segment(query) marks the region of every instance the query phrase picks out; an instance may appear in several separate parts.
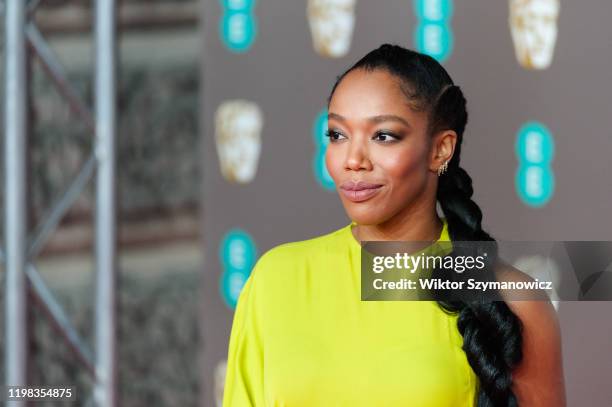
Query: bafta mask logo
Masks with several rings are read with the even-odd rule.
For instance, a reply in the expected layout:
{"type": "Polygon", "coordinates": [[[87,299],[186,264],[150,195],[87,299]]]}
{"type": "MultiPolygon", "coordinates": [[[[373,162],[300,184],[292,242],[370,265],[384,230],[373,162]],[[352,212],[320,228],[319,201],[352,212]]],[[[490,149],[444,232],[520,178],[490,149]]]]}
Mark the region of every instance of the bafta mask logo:
{"type": "Polygon", "coordinates": [[[308,0],[307,7],[307,14],[315,51],[325,57],[334,58],[338,58],[346,55],[350,48],[355,21],[354,9],[355,9],[356,0],[308,0]]]}
{"type": "Polygon", "coordinates": [[[557,24],[560,7],[560,0],[510,0],[510,15],[509,20],[516,57],[521,66],[527,69],[539,70],[548,68],[552,61],[557,35],[557,24]]]}
{"type": "Polygon", "coordinates": [[[226,374],[227,366],[227,361],[222,359],[216,366],[214,372],[214,389],[215,403],[217,407],[222,407],[224,387],[225,383],[226,374]]]}
{"type": "Polygon", "coordinates": [[[220,161],[221,171],[224,178],[230,182],[243,184],[251,182],[256,174],[261,147],[261,131],[263,124],[263,116],[260,109],[255,103],[244,100],[231,100],[223,103],[217,109],[215,117],[215,138],[218,156],[220,161]]]}

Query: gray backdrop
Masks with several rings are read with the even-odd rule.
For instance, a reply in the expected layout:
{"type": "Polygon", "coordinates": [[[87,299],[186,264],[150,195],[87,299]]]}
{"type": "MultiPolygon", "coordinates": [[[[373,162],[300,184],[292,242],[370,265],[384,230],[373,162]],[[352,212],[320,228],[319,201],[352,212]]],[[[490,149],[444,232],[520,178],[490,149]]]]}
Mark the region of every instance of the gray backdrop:
{"type": "MultiPolygon", "coordinates": [[[[224,302],[219,289],[223,267],[219,256],[221,240],[230,229],[239,228],[248,233],[255,243],[257,257],[277,244],[314,237],[344,226],[349,222],[336,193],[320,187],[311,168],[316,147],[312,136],[314,120],[323,107],[336,76],[367,52],[387,41],[414,48],[415,11],[412,1],[357,1],[355,27],[349,54],[341,58],[325,58],[314,51],[307,19],[306,1],[258,0],[253,9],[257,25],[256,37],[246,52],[234,53],[223,42],[219,31],[224,11],[220,0],[208,0],[203,3],[202,117],[203,197],[203,231],[206,256],[203,283],[202,321],[204,354],[202,365],[202,405],[213,406],[213,368],[226,357],[233,309],[224,302]],[[221,102],[231,99],[246,99],[258,103],[263,113],[261,152],[255,180],[245,184],[231,183],[221,175],[215,144],[215,111],[221,102]]],[[[484,227],[498,240],[611,240],[612,220],[609,211],[612,200],[612,182],[609,174],[612,137],[608,119],[612,117],[610,64],[612,56],[611,2],[603,0],[562,1],[558,24],[559,29],[553,62],[547,70],[527,70],[517,63],[508,22],[508,1],[456,1],[450,23],[454,39],[452,53],[443,64],[466,95],[470,115],[462,153],[462,164],[474,180],[475,199],[482,209],[484,227]],[[521,200],[513,183],[518,163],[514,148],[519,128],[531,119],[546,124],[554,138],[555,154],[551,165],[555,178],[555,190],[544,206],[532,207],[521,200]]],[[[562,326],[565,375],[569,405],[612,406],[612,389],[607,385],[612,373],[611,303],[566,303],[560,304],[559,313],[562,326]]]]}

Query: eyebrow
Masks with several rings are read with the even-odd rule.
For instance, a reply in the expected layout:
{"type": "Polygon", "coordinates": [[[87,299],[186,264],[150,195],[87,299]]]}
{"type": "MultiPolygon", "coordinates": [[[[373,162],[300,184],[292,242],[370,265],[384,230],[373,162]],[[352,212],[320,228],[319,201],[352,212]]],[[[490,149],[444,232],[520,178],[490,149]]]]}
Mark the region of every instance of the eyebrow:
{"type": "MultiPolygon", "coordinates": [[[[406,120],[399,116],[390,114],[392,115],[384,115],[370,116],[367,120],[373,123],[380,123],[390,121],[394,121],[399,122],[410,128],[413,127],[406,120]]],[[[333,118],[343,122],[347,120],[342,116],[338,114],[334,113],[329,113],[327,118],[333,118]]]]}

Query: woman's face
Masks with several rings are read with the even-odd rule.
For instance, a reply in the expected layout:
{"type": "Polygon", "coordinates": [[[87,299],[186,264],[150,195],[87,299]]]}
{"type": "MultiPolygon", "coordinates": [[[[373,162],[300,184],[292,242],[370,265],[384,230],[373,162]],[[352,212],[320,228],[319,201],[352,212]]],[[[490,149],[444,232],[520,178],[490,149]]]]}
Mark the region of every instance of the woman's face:
{"type": "Polygon", "coordinates": [[[435,208],[436,170],[444,160],[436,161],[435,142],[427,133],[427,113],[412,110],[406,97],[402,92],[396,77],[384,70],[367,71],[356,69],[347,74],[336,88],[328,106],[328,121],[330,140],[326,152],[326,166],[335,183],[346,211],[350,218],[359,224],[371,225],[383,223],[400,214],[427,208],[435,208]],[[373,184],[367,189],[357,192],[351,182],[373,184]]]}

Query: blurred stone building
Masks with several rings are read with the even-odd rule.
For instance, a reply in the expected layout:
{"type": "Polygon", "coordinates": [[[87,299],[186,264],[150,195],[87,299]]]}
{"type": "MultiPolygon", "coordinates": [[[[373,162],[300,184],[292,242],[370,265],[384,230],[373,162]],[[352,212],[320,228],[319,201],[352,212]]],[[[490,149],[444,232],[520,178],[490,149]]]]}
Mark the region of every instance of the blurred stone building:
{"type": "MultiPolygon", "coordinates": [[[[119,365],[121,404],[125,406],[187,406],[196,404],[197,379],[198,325],[196,319],[201,258],[199,247],[199,207],[200,189],[198,113],[199,95],[199,3],[195,0],[124,0],[119,2],[118,23],[119,31],[117,176],[119,231],[119,365]]],[[[31,67],[31,138],[29,142],[29,162],[30,223],[34,227],[42,220],[76,175],[91,153],[94,137],[70,108],[34,57],[31,67]]],[[[36,266],[92,349],[93,289],[93,185],[92,180],[64,218],[37,260],[36,266]]],[[[93,79],[92,0],[47,0],[41,2],[33,16],[37,25],[66,70],[71,83],[91,107],[93,79]]],[[[39,307],[33,306],[30,352],[32,382],[46,385],[74,383],[83,397],[90,391],[91,381],[47,322],[39,307]]],[[[4,273],[0,264],[0,299],[4,297],[4,273]]],[[[3,208],[0,221],[3,230],[3,208]]]]}

